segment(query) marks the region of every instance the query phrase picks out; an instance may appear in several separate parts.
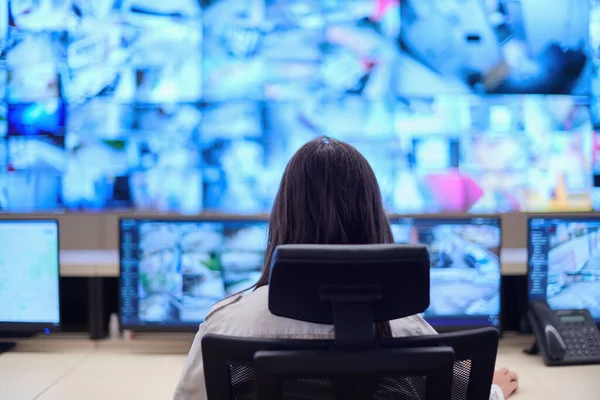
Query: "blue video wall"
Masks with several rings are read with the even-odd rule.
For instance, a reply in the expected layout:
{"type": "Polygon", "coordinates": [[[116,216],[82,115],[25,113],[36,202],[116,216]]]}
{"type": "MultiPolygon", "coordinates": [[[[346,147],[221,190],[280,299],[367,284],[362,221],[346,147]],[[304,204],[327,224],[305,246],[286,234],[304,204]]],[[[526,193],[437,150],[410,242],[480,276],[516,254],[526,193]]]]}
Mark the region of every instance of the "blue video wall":
{"type": "Polygon", "coordinates": [[[0,4],[0,158],[0,212],[135,210],[192,214],[204,212],[251,214],[268,212],[287,161],[304,142],[323,134],[354,144],[372,163],[389,213],[491,213],[521,211],[580,211],[600,208],[600,122],[596,98],[600,93],[600,4],[593,0],[8,0],[0,4]]]}

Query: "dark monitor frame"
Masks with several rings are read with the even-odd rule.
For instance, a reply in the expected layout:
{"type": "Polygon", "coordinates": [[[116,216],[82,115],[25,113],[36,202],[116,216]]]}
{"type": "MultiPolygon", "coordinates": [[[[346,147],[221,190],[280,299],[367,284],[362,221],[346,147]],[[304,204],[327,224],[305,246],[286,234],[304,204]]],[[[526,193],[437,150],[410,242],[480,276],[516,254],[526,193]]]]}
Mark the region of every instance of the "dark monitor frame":
{"type": "MultiPolygon", "coordinates": [[[[532,302],[531,292],[530,289],[532,268],[530,260],[531,258],[531,223],[533,219],[556,220],[561,220],[567,222],[583,222],[596,221],[600,224],[600,215],[596,214],[597,213],[587,215],[580,213],[567,214],[563,213],[557,214],[549,214],[545,213],[543,214],[539,214],[529,215],[527,219],[527,295],[528,305],[532,302]]],[[[540,300],[547,301],[547,295],[542,298],[534,298],[540,300]]],[[[600,319],[595,319],[596,324],[600,327],[600,319]]]]}
{"type": "MultiPolygon", "coordinates": [[[[151,214],[143,214],[133,213],[129,215],[120,215],[118,229],[119,253],[119,276],[118,280],[119,296],[119,317],[121,324],[121,329],[130,329],[137,332],[197,332],[198,326],[201,322],[189,324],[179,324],[175,325],[166,323],[122,324],[121,313],[123,302],[121,291],[122,282],[121,271],[122,248],[121,243],[121,225],[123,220],[134,220],[139,221],[143,220],[169,223],[192,222],[242,223],[246,222],[250,223],[259,222],[268,223],[269,215],[250,215],[246,216],[234,215],[222,215],[218,214],[197,216],[159,216],[151,214]]],[[[411,219],[415,221],[427,221],[447,223],[463,223],[480,218],[497,220],[501,232],[498,258],[502,274],[501,250],[502,246],[502,220],[501,216],[494,214],[472,215],[459,217],[442,215],[407,215],[389,214],[388,219],[391,224],[398,223],[404,219],[411,219]]],[[[492,325],[453,324],[451,325],[433,325],[438,332],[452,332],[460,330],[476,329],[492,325]]],[[[502,299],[502,278],[499,285],[500,296],[499,325],[492,327],[497,329],[502,335],[504,322],[502,299]]]]}
{"type": "Polygon", "coordinates": [[[25,224],[30,223],[52,223],[56,226],[57,252],[56,269],[57,277],[58,301],[58,315],[59,319],[58,323],[38,321],[34,322],[22,322],[0,321],[0,332],[5,333],[11,332],[18,333],[42,333],[59,332],[61,329],[61,322],[62,322],[60,305],[61,301],[60,266],[60,233],[59,220],[51,218],[32,218],[34,219],[25,218],[21,219],[17,218],[0,219],[0,225],[6,223],[21,223],[25,224]]]}
{"type": "Polygon", "coordinates": [[[123,324],[122,317],[123,298],[121,289],[122,287],[122,267],[121,262],[123,253],[122,242],[122,221],[129,220],[154,222],[163,223],[212,223],[263,223],[268,224],[268,217],[256,216],[204,215],[200,217],[194,216],[187,217],[183,216],[172,217],[166,216],[165,217],[153,215],[143,216],[138,214],[134,214],[130,216],[120,216],[118,224],[119,262],[119,269],[118,286],[119,292],[118,311],[120,326],[121,329],[128,329],[137,332],[173,332],[177,333],[184,332],[197,332],[199,326],[203,321],[188,323],[175,324],[171,323],[153,322],[134,324],[123,324]]]}
{"type": "MultiPolygon", "coordinates": [[[[501,256],[502,248],[502,217],[497,214],[476,214],[457,217],[458,216],[436,215],[394,215],[389,218],[391,224],[395,224],[402,223],[402,220],[412,220],[416,223],[421,222],[429,222],[443,224],[464,224],[476,219],[487,219],[497,221],[500,231],[500,240],[499,245],[498,260],[500,268],[499,297],[500,295],[499,323],[497,326],[489,325],[481,325],[465,323],[466,324],[436,324],[436,320],[426,319],[429,324],[437,331],[441,333],[456,332],[454,331],[477,329],[488,327],[496,328],[502,336],[504,329],[503,290],[502,267],[502,260],[501,256]]],[[[445,317],[435,318],[439,321],[443,321],[444,319],[456,321],[464,318],[466,321],[473,320],[473,317],[467,316],[458,316],[450,317],[445,317]]],[[[430,297],[436,294],[432,291],[430,297]]]]}

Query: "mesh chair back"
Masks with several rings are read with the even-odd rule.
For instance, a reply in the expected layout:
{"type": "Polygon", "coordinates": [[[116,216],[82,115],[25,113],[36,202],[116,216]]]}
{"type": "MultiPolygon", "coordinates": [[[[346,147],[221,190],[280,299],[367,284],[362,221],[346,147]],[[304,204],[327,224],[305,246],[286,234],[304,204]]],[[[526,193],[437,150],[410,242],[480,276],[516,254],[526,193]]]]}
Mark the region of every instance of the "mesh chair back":
{"type": "Polygon", "coordinates": [[[226,384],[231,390],[229,397],[223,397],[223,399],[242,400],[257,400],[258,398],[256,371],[255,367],[252,363],[245,364],[232,362],[232,363],[228,365],[229,373],[229,380],[226,384]]]}
{"type": "Polygon", "coordinates": [[[255,354],[259,398],[277,400],[312,400],[329,399],[333,400],[362,399],[373,399],[450,400],[450,393],[454,355],[452,349],[447,347],[421,348],[374,350],[360,352],[302,351],[262,351],[255,354]]]}
{"type": "Polygon", "coordinates": [[[208,399],[257,400],[258,396],[255,364],[254,359],[256,353],[265,350],[330,350],[333,341],[327,340],[272,340],[232,337],[213,335],[206,335],[202,340],[202,349],[206,387],[208,399]]]}
{"type": "Polygon", "coordinates": [[[442,334],[433,336],[418,336],[395,339],[381,343],[382,348],[395,348],[399,345],[395,341],[401,341],[403,347],[411,347],[415,346],[422,347],[445,346],[453,348],[455,356],[452,390],[452,400],[467,400],[488,399],[492,383],[498,349],[499,333],[495,328],[483,328],[475,330],[442,334]]]}
{"type": "MultiPolygon", "coordinates": [[[[207,335],[202,342],[206,386],[209,399],[258,400],[258,391],[255,355],[262,351],[327,351],[332,353],[333,341],[327,340],[275,340],[236,338],[212,335],[207,335]]],[[[451,347],[454,351],[454,363],[451,387],[451,400],[473,400],[488,399],[494,371],[498,342],[498,331],[490,327],[477,330],[428,336],[398,338],[382,341],[379,348],[386,350],[414,348],[451,347]]],[[[416,394],[422,395],[428,381],[421,375],[410,377],[379,374],[375,383],[380,390],[374,390],[372,399],[420,399],[425,397],[407,397],[416,394]],[[395,390],[383,390],[386,386],[395,390]]],[[[295,393],[299,385],[329,385],[332,389],[328,392],[322,391],[316,399],[329,399],[333,393],[333,381],[314,376],[309,380],[303,379],[284,382],[284,389],[290,393],[295,393]]],[[[290,366],[294,367],[294,362],[288,362],[290,366]]]]}

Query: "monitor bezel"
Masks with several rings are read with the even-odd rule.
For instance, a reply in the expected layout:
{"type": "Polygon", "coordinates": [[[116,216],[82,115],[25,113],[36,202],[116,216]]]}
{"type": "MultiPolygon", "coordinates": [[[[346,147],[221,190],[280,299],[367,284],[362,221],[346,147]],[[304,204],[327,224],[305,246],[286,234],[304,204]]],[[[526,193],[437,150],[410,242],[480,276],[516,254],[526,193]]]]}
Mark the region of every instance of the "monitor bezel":
{"type": "MultiPolygon", "coordinates": [[[[143,215],[135,214],[130,216],[120,216],[118,225],[119,261],[119,275],[118,279],[119,297],[119,319],[121,328],[138,332],[197,332],[198,328],[204,321],[192,324],[177,324],[156,322],[133,324],[123,324],[121,311],[123,304],[121,287],[122,283],[121,269],[122,250],[121,239],[122,231],[121,227],[124,220],[168,222],[176,223],[185,222],[257,222],[268,223],[269,219],[268,215],[260,216],[207,215],[199,216],[169,216],[143,215]]],[[[412,215],[401,215],[395,214],[388,217],[390,224],[399,223],[402,219],[441,221],[445,223],[462,223],[481,218],[497,220],[500,231],[500,238],[498,259],[500,266],[500,280],[499,284],[500,300],[499,325],[464,324],[438,325],[435,321],[427,320],[437,332],[451,332],[469,329],[476,329],[486,327],[496,328],[502,334],[504,329],[503,296],[502,261],[501,257],[502,247],[502,216],[495,214],[490,214],[462,216],[412,215]]],[[[449,320],[458,318],[450,316],[449,320]]]]}
{"type": "Polygon", "coordinates": [[[122,253],[123,249],[122,242],[122,223],[126,220],[143,221],[167,223],[183,223],[188,222],[195,223],[199,222],[230,223],[254,223],[258,222],[268,224],[268,217],[254,216],[230,216],[214,215],[192,216],[180,216],[176,217],[168,216],[163,217],[159,216],[147,216],[134,215],[119,217],[118,226],[118,241],[119,247],[118,254],[119,258],[118,295],[118,307],[119,323],[121,330],[130,330],[136,332],[155,332],[178,333],[197,332],[204,320],[191,323],[185,323],[177,324],[171,323],[155,322],[128,324],[123,323],[122,309],[123,305],[122,286],[122,253]]]}
{"type": "Polygon", "coordinates": [[[0,332],[5,333],[13,332],[16,333],[53,333],[60,332],[62,324],[61,305],[61,286],[60,263],[60,227],[59,220],[55,218],[33,218],[31,219],[7,218],[0,219],[0,224],[7,223],[52,223],[56,226],[57,254],[56,266],[57,270],[58,316],[58,323],[38,321],[28,322],[24,322],[0,321],[0,332]]]}
{"type": "MultiPolygon", "coordinates": [[[[527,298],[528,306],[534,300],[531,295],[530,287],[531,281],[531,274],[532,270],[530,261],[531,257],[531,224],[533,219],[554,220],[558,220],[578,222],[597,221],[600,223],[600,216],[596,214],[591,214],[587,215],[579,213],[569,214],[550,214],[546,213],[541,215],[529,215],[527,219],[527,257],[526,261],[527,269],[527,298]]],[[[536,297],[535,299],[540,299],[547,303],[547,297],[545,294],[543,298],[536,297]]],[[[596,324],[600,327],[600,318],[596,319],[592,316],[596,324]]]]}
{"type": "MultiPolygon", "coordinates": [[[[463,318],[463,316],[451,316],[432,319],[424,318],[435,330],[441,333],[454,332],[458,331],[484,328],[489,327],[497,329],[502,336],[505,323],[504,319],[503,292],[502,256],[501,258],[503,243],[502,216],[497,214],[476,214],[465,216],[457,216],[437,215],[433,214],[431,215],[395,215],[389,219],[391,224],[395,223],[399,223],[403,220],[424,221],[441,222],[442,224],[463,223],[471,221],[475,219],[488,219],[498,221],[498,226],[500,230],[500,236],[498,260],[500,268],[500,276],[499,287],[500,305],[498,318],[500,323],[497,325],[485,324],[487,325],[476,324],[441,324],[435,322],[439,321],[447,320],[451,321],[463,318]]],[[[469,316],[464,315],[465,319],[469,316]]]]}

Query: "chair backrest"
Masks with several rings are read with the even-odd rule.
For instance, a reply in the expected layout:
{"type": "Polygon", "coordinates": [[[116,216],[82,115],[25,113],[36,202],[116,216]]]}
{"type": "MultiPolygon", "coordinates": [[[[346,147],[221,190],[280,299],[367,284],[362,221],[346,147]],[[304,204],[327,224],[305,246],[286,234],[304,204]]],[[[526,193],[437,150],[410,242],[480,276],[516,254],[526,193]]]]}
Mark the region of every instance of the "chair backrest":
{"type": "Polygon", "coordinates": [[[273,380],[273,385],[262,390],[272,391],[278,388],[288,396],[265,398],[313,399],[337,399],[336,394],[343,396],[345,388],[356,388],[352,383],[360,375],[362,383],[370,379],[374,399],[425,399],[480,400],[489,398],[498,344],[498,331],[491,327],[477,330],[428,336],[420,336],[389,339],[381,342],[379,350],[369,350],[361,352],[350,352],[334,350],[334,340],[274,340],[243,338],[208,335],[202,339],[202,347],[208,399],[258,400],[258,381],[264,381],[258,377],[257,368],[260,364],[260,374],[273,380]],[[359,357],[373,357],[375,354],[385,358],[389,363],[376,364],[364,362],[359,357]],[[345,384],[337,384],[338,380],[330,378],[340,372],[355,376],[352,380],[344,379],[345,384]],[[453,369],[450,391],[446,386],[448,368],[453,369]],[[437,385],[441,392],[429,391],[428,383],[437,385]],[[430,369],[423,369],[420,360],[430,362],[430,369]],[[450,353],[454,367],[445,364],[450,353]],[[412,371],[410,365],[401,364],[403,359],[413,363],[412,371]],[[324,363],[319,366],[320,360],[328,360],[329,364],[324,363]],[[354,356],[353,362],[348,361],[354,356]]]}
{"type": "Polygon", "coordinates": [[[305,400],[356,399],[468,400],[479,400],[489,396],[499,333],[490,331],[422,337],[384,339],[375,337],[373,324],[423,312],[429,305],[429,255],[425,247],[388,244],[347,246],[323,245],[293,245],[279,246],[273,256],[269,286],[269,310],[273,315],[314,323],[334,325],[334,341],[262,340],[206,336],[202,342],[206,385],[209,399],[301,399],[305,400]],[[483,368],[475,380],[471,373],[483,368]],[[485,385],[488,395],[481,398],[485,385]]]}
{"type": "Polygon", "coordinates": [[[258,398],[274,400],[300,399],[307,400],[386,399],[404,398],[414,400],[450,400],[454,351],[448,347],[436,347],[381,350],[381,349],[356,352],[334,352],[326,350],[314,351],[260,351],[255,354],[258,398]]]}
{"type": "Polygon", "coordinates": [[[431,347],[440,346],[449,347],[454,350],[454,367],[452,385],[452,400],[472,400],[489,398],[496,362],[499,339],[499,333],[497,329],[489,327],[474,330],[448,333],[430,336],[417,336],[400,338],[380,343],[381,348],[396,348],[398,339],[403,347],[431,347]]]}
{"type": "Polygon", "coordinates": [[[272,258],[269,286],[269,309],[272,314],[287,318],[321,324],[330,324],[334,326],[336,347],[341,348],[373,347],[376,342],[372,323],[392,320],[423,312],[429,307],[430,273],[430,256],[424,245],[381,244],[377,245],[285,245],[277,247],[272,258]]]}

